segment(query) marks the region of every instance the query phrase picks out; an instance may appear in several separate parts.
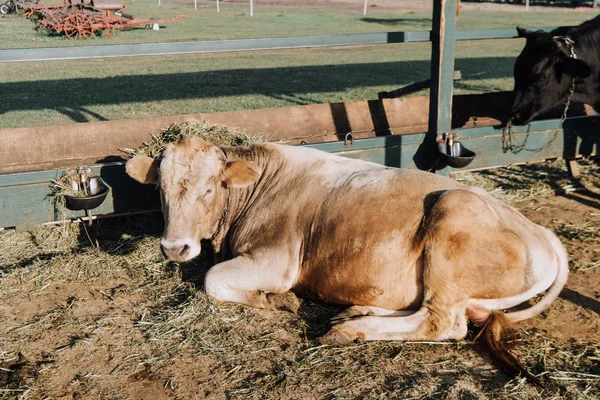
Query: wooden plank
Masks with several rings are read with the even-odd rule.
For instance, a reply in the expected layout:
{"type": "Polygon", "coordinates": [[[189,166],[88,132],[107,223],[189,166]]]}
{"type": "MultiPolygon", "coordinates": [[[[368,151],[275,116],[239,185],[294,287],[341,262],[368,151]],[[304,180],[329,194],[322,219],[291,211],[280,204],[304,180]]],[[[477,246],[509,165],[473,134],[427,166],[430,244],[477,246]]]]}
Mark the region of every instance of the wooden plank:
{"type": "MultiPolygon", "coordinates": [[[[137,119],[93,122],[53,126],[0,129],[0,174],[37,170],[48,170],[107,162],[120,158],[119,148],[136,148],[172,123],[181,123],[185,121],[208,122],[240,128],[271,141],[284,140],[290,144],[311,143],[343,140],[345,134],[351,131],[356,139],[371,137],[392,133],[396,135],[427,131],[429,97],[418,97],[325,104],[319,104],[238,111],[137,119]],[[28,151],[22,151],[20,143],[28,143],[28,151]]],[[[499,124],[512,98],[511,92],[490,93],[454,96],[452,111],[452,128],[493,125],[499,124]]],[[[562,103],[554,112],[556,117],[560,117],[564,107],[562,103]]],[[[570,116],[582,108],[571,106],[570,116]]]]}
{"type": "MultiPolygon", "coordinates": [[[[599,140],[595,133],[600,129],[600,115],[594,116],[568,118],[563,125],[566,139],[564,143],[568,145],[560,156],[571,158],[581,155],[592,155],[599,140]]],[[[327,143],[313,144],[308,146],[331,152],[339,152],[357,149],[367,149],[419,143],[423,140],[421,134],[411,134],[407,135],[389,135],[359,140],[355,141],[353,146],[345,146],[343,142],[339,141],[327,143]]],[[[46,182],[56,178],[62,174],[63,169],[42,171],[20,172],[0,174],[0,187],[32,184],[46,182]]],[[[514,132],[518,134],[540,131],[562,129],[558,119],[550,120],[534,121],[525,126],[514,126],[514,132]]],[[[461,139],[476,137],[492,137],[502,134],[502,130],[489,126],[455,130],[459,135],[461,139]]],[[[122,162],[103,163],[102,166],[91,166],[92,170],[96,175],[102,171],[102,176],[119,175],[122,171],[122,162]]]]}
{"type": "MultiPolygon", "coordinates": [[[[558,120],[536,121],[527,126],[515,127],[513,140],[529,149],[513,152],[506,149],[505,140],[506,132],[493,126],[455,130],[464,146],[477,153],[476,159],[465,170],[481,169],[505,165],[531,162],[566,156],[573,158],[582,155],[596,155],[600,144],[593,134],[600,125],[600,116],[572,118],[565,121],[563,131],[558,120]]],[[[0,227],[16,227],[27,229],[40,224],[65,218],[79,218],[84,216],[84,211],[66,211],[50,197],[49,181],[62,175],[63,170],[53,170],[0,174],[0,227]]],[[[423,132],[414,134],[381,136],[354,141],[352,145],[338,142],[310,144],[305,146],[315,148],[348,157],[366,160],[394,167],[417,168],[423,161],[418,151],[427,134],[423,132]]],[[[91,166],[94,173],[100,175],[111,189],[106,202],[92,213],[96,215],[107,215],[142,210],[153,210],[159,207],[158,191],[151,185],[138,184],[126,175],[123,161],[91,166]]],[[[445,168],[441,173],[453,173],[455,169],[445,168]]],[[[434,162],[440,157],[436,153],[434,162]]]]}

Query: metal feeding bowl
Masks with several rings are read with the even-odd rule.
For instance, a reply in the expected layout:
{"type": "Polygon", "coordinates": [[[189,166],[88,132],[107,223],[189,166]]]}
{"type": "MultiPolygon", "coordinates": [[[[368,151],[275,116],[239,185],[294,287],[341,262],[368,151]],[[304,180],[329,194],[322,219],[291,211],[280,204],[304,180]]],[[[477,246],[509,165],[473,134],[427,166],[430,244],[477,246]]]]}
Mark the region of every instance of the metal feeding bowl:
{"type": "Polygon", "coordinates": [[[448,141],[446,142],[438,143],[438,151],[441,157],[445,162],[449,166],[456,168],[461,168],[465,167],[470,164],[473,160],[477,154],[463,146],[459,141],[448,141]]]}
{"type": "Polygon", "coordinates": [[[90,195],[88,196],[76,197],[78,196],[65,195],[66,201],[70,209],[75,210],[90,210],[96,208],[102,204],[108,195],[109,190],[107,185],[101,178],[94,176],[89,179],[89,191],[90,195]]]}

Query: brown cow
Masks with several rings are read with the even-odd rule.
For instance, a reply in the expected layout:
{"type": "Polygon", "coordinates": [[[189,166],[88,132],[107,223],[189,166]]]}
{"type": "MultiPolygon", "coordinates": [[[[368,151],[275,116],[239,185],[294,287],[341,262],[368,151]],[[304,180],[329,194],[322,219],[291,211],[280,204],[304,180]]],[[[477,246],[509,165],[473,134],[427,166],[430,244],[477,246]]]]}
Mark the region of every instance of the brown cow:
{"type": "MultiPolygon", "coordinates": [[[[466,338],[468,318],[479,323],[488,322],[486,333],[491,344],[497,347],[502,326],[533,317],[550,305],[566,283],[568,272],[567,254],[557,237],[550,231],[531,222],[514,209],[495,199],[482,189],[461,184],[449,178],[416,170],[390,168],[365,161],[349,159],[313,149],[275,144],[258,144],[248,148],[216,147],[194,137],[168,146],[161,162],[140,155],[127,162],[127,173],[141,183],[159,184],[166,227],[160,244],[167,259],[180,262],[192,259],[200,253],[200,239],[211,239],[216,252],[228,253],[229,259],[211,267],[204,280],[207,294],[218,300],[247,304],[257,308],[287,309],[283,294],[290,290],[302,296],[351,307],[334,320],[335,324],[323,339],[329,342],[340,343],[356,340],[437,340],[466,338]],[[547,290],[545,296],[533,306],[523,310],[504,314],[498,311],[514,307],[547,290]]],[[[522,368],[514,359],[511,367],[522,368]]]]}

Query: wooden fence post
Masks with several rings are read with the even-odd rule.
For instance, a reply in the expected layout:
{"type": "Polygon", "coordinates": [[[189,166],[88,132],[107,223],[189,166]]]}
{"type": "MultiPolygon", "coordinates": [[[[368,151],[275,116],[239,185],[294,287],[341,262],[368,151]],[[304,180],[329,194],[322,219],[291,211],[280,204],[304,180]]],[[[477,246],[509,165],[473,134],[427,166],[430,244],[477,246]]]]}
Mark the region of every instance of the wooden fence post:
{"type": "MultiPolygon", "coordinates": [[[[457,0],[434,0],[433,19],[431,38],[432,46],[429,121],[428,134],[426,140],[435,145],[435,139],[438,133],[449,132],[451,128],[454,63],[454,56],[456,25],[456,14],[457,0]]],[[[437,157],[437,151],[431,146],[427,152],[427,163],[432,169],[437,157]]]]}

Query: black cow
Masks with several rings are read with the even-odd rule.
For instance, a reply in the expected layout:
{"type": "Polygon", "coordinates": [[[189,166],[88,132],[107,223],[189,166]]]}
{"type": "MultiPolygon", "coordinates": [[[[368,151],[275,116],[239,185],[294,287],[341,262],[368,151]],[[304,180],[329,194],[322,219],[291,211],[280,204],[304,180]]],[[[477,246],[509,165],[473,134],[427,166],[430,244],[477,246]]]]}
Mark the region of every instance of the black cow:
{"type": "Polygon", "coordinates": [[[519,37],[526,37],[526,46],[518,57],[514,66],[515,87],[513,101],[509,116],[514,124],[519,125],[527,124],[535,117],[568,100],[572,89],[574,87],[571,100],[592,105],[596,111],[600,113],[600,16],[569,29],[560,28],[552,32],[532,31],[517,27],[519,37]]]}

